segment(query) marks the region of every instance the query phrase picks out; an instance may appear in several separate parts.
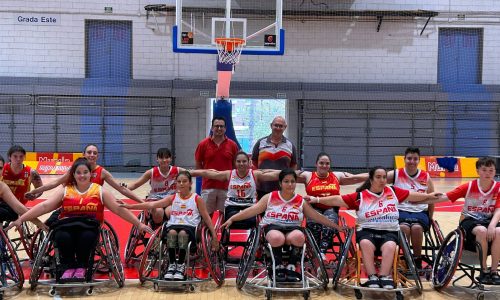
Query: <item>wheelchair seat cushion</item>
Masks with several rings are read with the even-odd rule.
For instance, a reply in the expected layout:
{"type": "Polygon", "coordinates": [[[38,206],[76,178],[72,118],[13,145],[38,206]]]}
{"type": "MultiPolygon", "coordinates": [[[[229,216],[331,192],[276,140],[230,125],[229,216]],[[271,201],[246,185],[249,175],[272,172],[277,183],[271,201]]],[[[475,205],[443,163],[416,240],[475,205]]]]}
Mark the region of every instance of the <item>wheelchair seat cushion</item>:
{"type": "Polygon", "coordinates": [[[52,224],[51,229],[55,230],[66,227],[72,227],[79,226],[85,228],[92,229],[96,229],[100,228],[101,225],[99,221],[95,219],[84,217],[70,217],[72,218],[67,218],[59,219],[52,224]]]}

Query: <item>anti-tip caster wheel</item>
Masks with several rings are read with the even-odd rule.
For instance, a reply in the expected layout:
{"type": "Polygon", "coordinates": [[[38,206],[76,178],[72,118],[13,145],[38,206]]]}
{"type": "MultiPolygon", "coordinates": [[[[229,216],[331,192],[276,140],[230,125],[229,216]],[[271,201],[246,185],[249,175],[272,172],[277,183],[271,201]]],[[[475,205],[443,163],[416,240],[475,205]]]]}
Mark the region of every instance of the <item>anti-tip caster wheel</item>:
{"type": "Polygon", "coordinates": [[[356,289],[354,290],[356,299],[358,299],[358,300],[363,298],[362,292],[358,289],[356,289]]]}
{"type": "Polygon", "coordinates": [[[155,282],[153,285],[153,289],[156,293],[157,292],[159,291],[159,287],[158,283],[155,282]]]}
{"type": "Polygon", "coordinates": [[[399,300],[404,300],[404,295],[400,292],[396,292],[396,299],[399,300]]]}
{"type": "Polygon", "coordinates": [[[193,285],[189,285],[189,290],[190,292],[194,292],[195,290],[195,286],[193,285]]]}
{"type": "Polygon", "coordinates": [[[88,288],[86,291],[86,295],[90,296],[93,295],[93,288],[91,287],[92,288],[88,288]]]}
{"type": "Polygon", "coordinates": [[[307,291],[303,293],[303,296],[304,300],[309,300],[310,296],[310,292],[308,291],[307,291]]]}
{"type": "Polygon", "coordinates": [[[484,293],[478,293],[477,296],[477,300],[484,300],[484,293]]]}
{"type": "Polygon", "coordinates": [[[48,294],[50,295],[48,296],[55,296],[56,292],[56,288],[55,287],[51,287],[49,290],[48,294]]]}
{"type": "Polygon", "coordinates": [[[266,290],[265,295],[266,293],[266,298],[267,300],[271,300],[272,298],[272,292],[270,290],[266,290]]]}

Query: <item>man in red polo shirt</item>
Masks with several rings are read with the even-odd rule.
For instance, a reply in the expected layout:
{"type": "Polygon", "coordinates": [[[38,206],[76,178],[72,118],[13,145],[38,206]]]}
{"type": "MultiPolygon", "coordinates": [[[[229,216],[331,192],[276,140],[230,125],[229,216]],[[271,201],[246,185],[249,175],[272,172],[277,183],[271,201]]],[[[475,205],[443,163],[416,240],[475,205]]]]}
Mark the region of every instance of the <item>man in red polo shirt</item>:
{"type": "MultiPolygon", "coordinates": [[[[196,169],[213,169],[221,171],[230,170],[234,169],[234,162],[238,147],[236,143],[225,136],[226,128],[226,123],[224,118],[215,116],[212,121],[212,134],[208,137],[202,140],[198,145],[195,154],[196,169]]],[[[203,178],[202,183],[202,189],[201,196],[204,200],[209,214],[211,214],[216,210],[224,211],[224,205],[226,198],[228,185],[228,181],[221,181],[203,178]]]]}

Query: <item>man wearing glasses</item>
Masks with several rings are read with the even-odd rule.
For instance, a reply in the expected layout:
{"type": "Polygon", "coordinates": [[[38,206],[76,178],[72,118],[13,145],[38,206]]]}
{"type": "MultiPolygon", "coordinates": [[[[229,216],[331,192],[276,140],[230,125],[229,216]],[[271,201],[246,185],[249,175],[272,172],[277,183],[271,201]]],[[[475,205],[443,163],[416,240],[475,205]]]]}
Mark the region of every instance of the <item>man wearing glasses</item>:
{"type": "MultiPolygon", "coordinates": [[[[270,125],[272,131],[270,135],[259,139],[255,144],[252,153],[252,160],[253,166],[259,169],[271,169],[282,170],[288,168],[296,169],[297,165],[297,158],[296,149],[292,142],[284,136],[284,132],[287,128],[287,124],[285,120],[282,116],[275,117],[270,125]]],[[[258,199],[259,199],[266,194],[279,189],[278,181],[262,181],[257,188],[258,199]]]]}
{"type": "MultiPolygon", "coordinates": [[[[196,169],[213,169],[221,171],[230,170],[234,169],[234,162],[236,154],[239,150],[237,144],[226,136],[226,120],[222,117],[215,116],[212,120],[211,132],[210,136],[204,139],[199,143],[195,152],[195,157],[196,169]]],[[[203,178],[202,183],[202,189],[201,196],[204,200],[209,214],[211,214],[216,210],[224,211],[224,205],[226,198],[228,185],[228,181],[221,181],[203,178]]]]}

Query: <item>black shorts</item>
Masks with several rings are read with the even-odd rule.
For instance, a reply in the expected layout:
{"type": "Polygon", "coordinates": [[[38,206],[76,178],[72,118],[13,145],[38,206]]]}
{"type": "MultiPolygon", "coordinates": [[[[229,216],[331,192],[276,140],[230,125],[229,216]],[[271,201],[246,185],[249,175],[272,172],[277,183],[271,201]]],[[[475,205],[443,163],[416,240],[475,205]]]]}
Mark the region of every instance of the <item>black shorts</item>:
{"type": "MultiPolygon", "coordinates": [[[[476,237],[472,232],[473,229],[477,226],[483,226],[487,228],[489,226],[491,219],[485,220],[478,220],[471,218],[465,218],[459,223],[459,227],[463,229],[465,233],[465,239],[464,244],[466,249],[470,251],[476,251],[475,240],[476,242],[476,237]]],[[[496,225],[498,226],[496,227],[500,227],[500,223],[496,225]]]]}
{"type": "Polygon", "coordinates": [[[8,221],[6,222],[14,221],[18,219],[18,214],[6,203],[2,201],[0,203],[0,222],[3,222],[8,221]]]}
{"type": "Polygon", "coordinates": [[[277,230],[281,232],[286,235],[287,234],[295,230],[299,230],[302,232],[303,232],[303,228],[299,226],[284,226],[272,224],[270,224],[263,227],[264,232],[267,236],[267,233],[271,230],[277,230]]]}
{"type": "Polygon", "coordinates": [[[417,212],[411,212],[399,210],[399,224],[402,225],[406,225],[410,227],[414,224],[420,224],[423,228],[424,231],[428,231],[430,227],[430,219],[427,211],[417,212]]]}
{"type": "MultiPolygon", "coordinates": [[[[257,217],[252,217],[241,221],[237,221],[233,223],[230,227],[230,228],[235,229],[248,229],[256,227],[257,223],[257,217]]],[[[226,206],[225,208],[224,217],[224,221],[227,221],[228,219],[242,210],[246,209],[249,206],[226,206]]]]}
{"type": "Polygon", "coordinates": [[[356,240],[358,244],[360,241],[365,239],[371,241],[377,250],[380,250],[384,243],[392,241],[398,244],[399,240],[398,231],[377,230],[373,229],[361,229],[356,232],[356,240]]]}
{"type": "Polygon", "coordinates": [[[189,241],[191,242],[191,248],[196,247],[196,240],[197,242],[196,235],[196,231],[197,227],[190,226],[186,225],[170,225],[166,226],[163,232],[163,236],[162,238],[166,240],[167,239],[167,235],[170,230],[174,230],[178,233],[182,230],[183,230],[187,233],[189,237],[189,241]]]}

